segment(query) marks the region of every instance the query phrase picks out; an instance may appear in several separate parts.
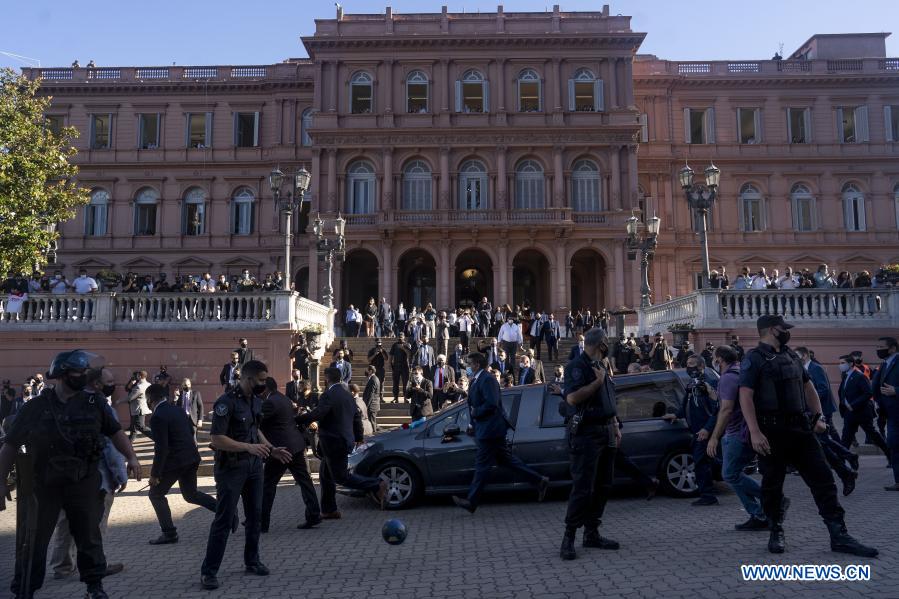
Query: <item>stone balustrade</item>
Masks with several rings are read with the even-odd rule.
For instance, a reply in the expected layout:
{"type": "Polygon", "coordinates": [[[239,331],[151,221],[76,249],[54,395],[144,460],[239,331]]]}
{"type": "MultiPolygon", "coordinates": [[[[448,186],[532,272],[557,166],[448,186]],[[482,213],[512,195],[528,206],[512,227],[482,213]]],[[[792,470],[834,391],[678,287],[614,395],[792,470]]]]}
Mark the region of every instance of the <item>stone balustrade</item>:
{"type": "Polygon", "coordinates": [[[701,290],[638,311],[638,327],[640,334],[651,334],[677,324],[690,325],[695,329],[720,329],[753,328],[759,315],[781,315],[787,321],[800,326],[887,329],[899,329],[899,288],[857,288],[851,289],[744,290],[701,290]]]}

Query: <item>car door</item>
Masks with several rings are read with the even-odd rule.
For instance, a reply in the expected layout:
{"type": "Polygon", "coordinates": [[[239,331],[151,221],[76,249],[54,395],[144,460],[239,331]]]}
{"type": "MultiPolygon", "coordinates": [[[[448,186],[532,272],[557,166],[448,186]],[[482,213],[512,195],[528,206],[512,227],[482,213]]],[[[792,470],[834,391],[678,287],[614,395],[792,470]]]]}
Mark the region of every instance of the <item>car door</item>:
{"type": "Polygon", "coordinates": [[[542,474],[549,477],[551,481],[570,481],[570,462],[565,432],[564,418],[558,408],[565,400],[559,395],[553,395],[540,386],[526,389],[519,405],[516,429],[513,439],[513,452],[527,464],[542,474]]]}
{"type": "Polygon", "coordinates": [[[427,474],[426,486],[431,490],[438,492],[447,492],[467,487],[473,477],[476,448],[475,438],[466,433],[470,421],[467,401],[456,408],[435,418],[426,431],[423,441],[423,448],[427,474]],[[460,433],[451,439],[444,439],[444,430],[451,425],[459,426],[460,433]]]}

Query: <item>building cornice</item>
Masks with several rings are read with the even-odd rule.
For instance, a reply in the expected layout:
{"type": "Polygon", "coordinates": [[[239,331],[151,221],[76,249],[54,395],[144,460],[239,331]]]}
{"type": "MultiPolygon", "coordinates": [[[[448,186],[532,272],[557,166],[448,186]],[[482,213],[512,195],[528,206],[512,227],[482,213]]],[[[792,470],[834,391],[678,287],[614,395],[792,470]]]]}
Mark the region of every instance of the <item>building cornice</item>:
{"type": "Polygon", "coordinates": [[[467,36],[384,36],[372,37],[368,36],[352,37],[345,36],[325,37],[306,37],[301,39],[312,57],[316,51],[331,50],[385,48],[511,48],[537,48],[554,47],[613,48],[626,49],[635,51],[643,43],[646,33],[608,33],[580,35],[551,33],[543,36],[532,34],[503,34],[467,36]]]}
{"type": "Polygon", "coordinates": [[[489,133],[481,129],[456,129],[451,134],[441,133],[431,133],[421,130],[399,131],[395,130],[369,131],[349,130],[319,131],[314,133],[315,145],[320,146],[335,146],[339,147],[360,146],[407,145],[432,146],[455,145],[547,145],[576,143],[595,145],[628,144],[635,143],[640,131],[640,126],[627,125],[597,129],[579,128],[575,131],[541,131],[532,129],[515,132],[489,133]]]}
{"type": "Polygon", "coordinates": [[[635,76],[633,80],[635,87],[642,85],[667,85],[673,87],[727,88],[751,86],[756,87],[783,87],[844,85],[872,84],[895,85],[899,84],[899,72],[892,74],[838,75],[824,75],[816,77],[789,77],[785,78],[765,76],[757,77],[737,77],[729,76],[698,78],[691,78],[686,76],[664,75],[635,76]]]}
{"type": "Polygon", "coordinates": [[[139,94],[144,95],[176,93],[200,93],[204,94],[273,92],[281,90],[300,91],[307,90],[311,95],[314,87],[312,78],[299,80],[244,82],[212,82],[196,81],[138,82],[98,84],[94,82],[80,83],[66,83],[43,80],[38,92],[43,95],[94,96],[101,94],[139,94]]]}

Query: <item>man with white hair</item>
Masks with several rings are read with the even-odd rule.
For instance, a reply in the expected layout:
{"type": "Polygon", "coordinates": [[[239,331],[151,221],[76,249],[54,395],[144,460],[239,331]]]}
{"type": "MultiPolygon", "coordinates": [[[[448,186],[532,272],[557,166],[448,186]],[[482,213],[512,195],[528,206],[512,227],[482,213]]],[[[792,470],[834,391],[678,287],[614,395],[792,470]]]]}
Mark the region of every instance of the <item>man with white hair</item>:
{"type": "Polygon", "coordinates": [[[455,373],[454,369],[446,364],[446,357],[443,353],[437,356],[432,379],[434,392],[432,398],[432,404],[435,412],[439,410],[446,398],[446,394],[444,391],[447,387],[447,383],[451,382],[455,383],[455,373]]]}

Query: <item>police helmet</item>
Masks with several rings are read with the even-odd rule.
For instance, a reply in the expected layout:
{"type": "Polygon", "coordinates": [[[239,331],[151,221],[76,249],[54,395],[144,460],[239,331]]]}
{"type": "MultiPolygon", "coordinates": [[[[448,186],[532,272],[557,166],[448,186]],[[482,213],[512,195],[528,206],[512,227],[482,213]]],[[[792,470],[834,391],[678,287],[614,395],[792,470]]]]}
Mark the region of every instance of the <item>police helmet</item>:
{"type": "Polygon", "coordinates": [[[97,355],[81,349],[78,349],[60,353],[55,356],[46,375],[50,379],[56,379],[60,377],[70,370],[85,370],[102,366],[102,359],[97,355]]]}

